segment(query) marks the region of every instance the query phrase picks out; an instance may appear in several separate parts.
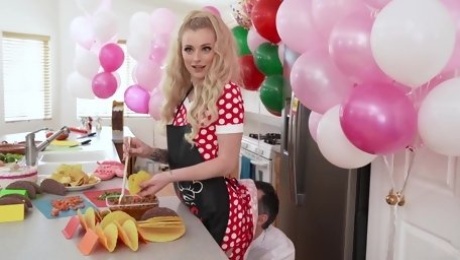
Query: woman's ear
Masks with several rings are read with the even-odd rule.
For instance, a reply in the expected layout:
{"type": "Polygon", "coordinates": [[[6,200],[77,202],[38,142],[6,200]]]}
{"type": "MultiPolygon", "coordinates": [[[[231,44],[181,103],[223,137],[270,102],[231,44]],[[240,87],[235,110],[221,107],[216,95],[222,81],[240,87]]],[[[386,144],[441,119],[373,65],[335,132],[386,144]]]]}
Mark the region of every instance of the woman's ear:
{"type": "Polygon", "coordinates": [[[268,219],[268,214],[266,214],[262,213],[264,214],[259,214],[257,220],[257,225],[262,226],[268,219]]]}

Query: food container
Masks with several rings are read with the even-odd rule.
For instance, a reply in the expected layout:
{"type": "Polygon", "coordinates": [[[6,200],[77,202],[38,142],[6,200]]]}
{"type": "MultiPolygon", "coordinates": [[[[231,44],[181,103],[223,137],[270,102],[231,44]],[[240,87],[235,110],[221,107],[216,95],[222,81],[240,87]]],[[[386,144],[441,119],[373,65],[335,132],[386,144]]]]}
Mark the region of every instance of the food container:
{"type": "Polygon", "coordinates": [[[124,195],[120,203],[119,204],[119,199],[120,195],[112,195],[106,197],[106,204],[110,211],[122,211],[128,214],[137,220],[141,219],[142,215],[148,210],[159,206],[159,202],[157,197],[155,195],[151,195],[143,197],[136,195],[124,195]]]}

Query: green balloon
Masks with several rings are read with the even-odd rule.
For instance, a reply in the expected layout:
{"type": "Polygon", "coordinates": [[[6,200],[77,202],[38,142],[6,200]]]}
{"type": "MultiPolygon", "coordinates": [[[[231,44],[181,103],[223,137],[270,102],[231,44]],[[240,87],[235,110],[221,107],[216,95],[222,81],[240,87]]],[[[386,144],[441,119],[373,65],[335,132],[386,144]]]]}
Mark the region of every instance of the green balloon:
{"type": "Polygon", "coordinates": [[[255,62],[256,66],[261,72],[267,76],[274,75],[283,74],[283,68],[280,60],[278,56],[278,46],[267,42],[260,45],[255,51],[255,62]]]}
{"type": "Polygon", "coordinates": [[[260,98],[264,106],[268,110],[273,114],[281,115],[281,112],[284,107],[284,83],[285,85],[284,79],[282,75],[273,75],[271,76],[267,76],[261,85],[260,92],[260,98]]]}
{"type": "Polygon", "coordinates": [[[247,41],[248,29],[245,28],[241,26],[237,26],[231,29],[237,46],[237,51],[239,56],[243,56],[248,54],[252,54],[248,46],[247,41]]]}

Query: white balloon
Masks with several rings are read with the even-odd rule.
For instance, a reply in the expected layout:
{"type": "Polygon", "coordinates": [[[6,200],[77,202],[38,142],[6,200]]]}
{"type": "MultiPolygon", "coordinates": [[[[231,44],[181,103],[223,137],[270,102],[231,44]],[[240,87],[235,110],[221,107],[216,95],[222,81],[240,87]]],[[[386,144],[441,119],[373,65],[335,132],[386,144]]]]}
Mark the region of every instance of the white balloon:
{"type": "Polygon", "coordinates": [[[116,15],[111,11],[105,10],[103,10],[94,15],[93,20],[93,24],[94,34],[97,40],[98,40],[102,43],[105,43],[109,41],[113,37],[117,34],[118,27],[116,15]]]}
{"type": "Polygon", "coordinates": [[[148,35],[136,34],[134,35],[130,35],[128,38],[126,45],[128,53],[130,54],[132,58],[138,61],[141,61],[149,58],[151,47],[151,39],[148,35]]]}
{"type": "Polygon", "coordinates": [[[102,1],[103,0],[76,0],[77,5],[81,10],[86,12],[89,14],[91,14],[99,8],[100,5],[101,7],[102,1]]]}
{"type": "Polygon", "coordinates": [[[418,127],[420,136],[424,144],[432,150],[443,155],[454,156],[460,156],[460,76],[443,82],[430,91],[421,104],[418,116],[418,127]]]}
{"type": "Polygon", "coordinates": [[[77,72],[73,72],[68,76],[67,81],[67,88],[70,93],[76,98],[87,99],[92,99],[94,98],[94,94],[92,90],[92,81],[89,79],[84,77],[78,73],[77,72]]]}
{"type": "Polygon", "coordinates": [[[99,60],[98,55],[93,52],[80,48],[80,49],[76,54],[75,62],[74,63],[76,71],[86,78],[91,79],[96,75],[100,67],[100,63],[99,60]]]}
{"type": "Polygon", "coordinates": [[[150,37],[153,37],[153,31],[150,22],[151,17],[149,16],[151,15],[146,12],[135,12],[137,13],[133,14],[130,20],[130,31],[129,31],[131,35],[140,33],[141,34],[146,35],[150,35],[150,37]]]}
{"type": "Polygon", "coordinates": [[[348,169],[361,167],[367,165],[377,157],[377,155],[367,153],[354,146],[346,137],[340,125],[340,114],[339,116],[340,105],[336,105],[328,110],[321,118],[318,125],[317,134],[317,144],[323,156],[331,163],[338,167],[348,169]]]}
{"type": "Polygon", "coordinates": [[[378,13],[371,32],[371,45],[372,53],[378,66],[388,75],[399,82],[414,88],[419,86],[427,82],[439,73],[447,63],[454,49],[456,27],[455,22],[447,10],[439,0],[399,0],[390,2],[378,13]]]}

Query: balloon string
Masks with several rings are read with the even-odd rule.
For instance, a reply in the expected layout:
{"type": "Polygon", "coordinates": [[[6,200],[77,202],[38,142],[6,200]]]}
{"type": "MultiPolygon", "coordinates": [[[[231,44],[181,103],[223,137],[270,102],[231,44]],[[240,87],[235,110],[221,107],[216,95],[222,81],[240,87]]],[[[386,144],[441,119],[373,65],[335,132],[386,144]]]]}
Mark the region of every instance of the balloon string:
{"type": "Polygon", "coordinates": [[[394,168],[394,154],[391,154],[390,157],[391,163],[388,159],[388,156],[385,156],[384,154],[383,159],[385,164],[388,171],[391,184],[393,190],[397,189],[396,188],[396,187],[393,176],[394,168]]]}
{"type": "Polygon", "coordinates": [[[453,178],[455,175],[456,171],[456,167],[457,157],[453,156],[448,156],[447,165],[447,179],[448,183],[447,183],[449,187],[451,187],[455,184],[453,183],[452,182],[453,178]]]}
{"type": "Polygon", "coordinates": [[[396,230],[397,223],[398,217],[398,209],[397,204],[393,205],[390,211],[390,216],[389,220],[390,226],[390,230],[388,238],[388,244],[386,260],[393,260],[394,256],[394,249],[396,230]]]}

